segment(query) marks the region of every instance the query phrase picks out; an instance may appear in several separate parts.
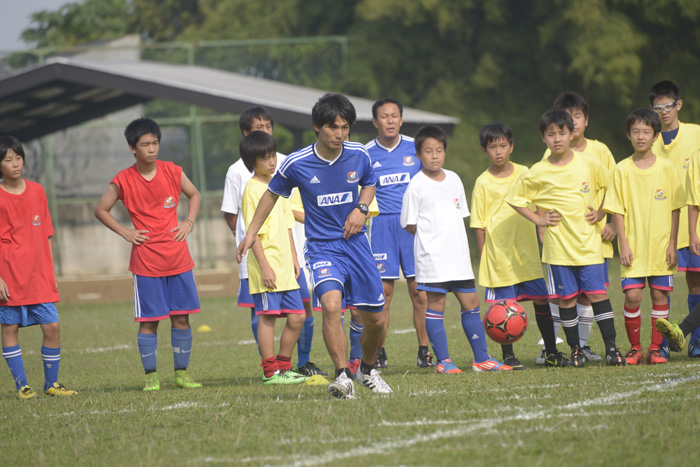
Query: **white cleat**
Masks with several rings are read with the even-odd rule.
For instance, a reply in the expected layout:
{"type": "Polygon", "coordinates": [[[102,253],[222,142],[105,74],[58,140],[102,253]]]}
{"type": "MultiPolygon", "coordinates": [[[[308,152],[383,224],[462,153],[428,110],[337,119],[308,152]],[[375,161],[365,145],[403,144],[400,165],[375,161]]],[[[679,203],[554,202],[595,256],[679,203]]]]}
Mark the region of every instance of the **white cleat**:
{"type": "Polygon", "coordinates": [[[359,370],[356,376],[356,380],[360,385],[365,387],[369,389],[374,393],[382,393],[384,394],[393,393],[392,389],[389,386],[380,376],[380,370],[372,369],[369,375],[363,373],[359,370]]]}
{"type": "Polygon", "coordinates": [[[327,391],[331,396],[342,399],[354,399],[355,397],[354,385],[352,380],[344,372],[338,376],[335,381],[330,383],[327,387],[327,391]]]}

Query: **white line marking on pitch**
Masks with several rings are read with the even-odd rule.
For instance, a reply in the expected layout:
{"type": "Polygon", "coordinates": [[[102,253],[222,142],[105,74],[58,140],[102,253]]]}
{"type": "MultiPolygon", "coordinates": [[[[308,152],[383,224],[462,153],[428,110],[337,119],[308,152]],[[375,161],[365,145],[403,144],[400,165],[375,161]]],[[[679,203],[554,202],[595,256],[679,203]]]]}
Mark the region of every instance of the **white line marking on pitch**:
{"type": "Polygon", "coordinates": [[[82,350],[81,353],[99,353],[112,351],[117,350],[126,350],[135,348],[130,344],[119,344],[112,346],[108,347],[104,347],[90,348],[82,350]]]}
{"type": "Polygon", "coordinates": [[[411,328],[406,328],[408,329],[401,329],[393,330],[392,329],[391,334],[404,334],[411,333],[415,332],[415,329],[411,328]]]}

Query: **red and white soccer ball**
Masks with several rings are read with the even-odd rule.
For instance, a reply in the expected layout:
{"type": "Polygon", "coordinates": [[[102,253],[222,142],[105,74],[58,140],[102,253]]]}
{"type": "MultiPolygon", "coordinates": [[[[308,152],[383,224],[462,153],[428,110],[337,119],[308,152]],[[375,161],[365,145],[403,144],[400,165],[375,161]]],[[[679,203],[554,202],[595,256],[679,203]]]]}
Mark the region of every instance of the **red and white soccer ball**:
{"type": "Polygon", "coordinates": [[[510,344],[517,341],[525,334],[528,324],[528,318],[527,314],[520,304],[513,300],[507,299],[493,303],[488,309],[483,319],[484,328],[487,334],[491,339],[500,344],[510,344]]]}

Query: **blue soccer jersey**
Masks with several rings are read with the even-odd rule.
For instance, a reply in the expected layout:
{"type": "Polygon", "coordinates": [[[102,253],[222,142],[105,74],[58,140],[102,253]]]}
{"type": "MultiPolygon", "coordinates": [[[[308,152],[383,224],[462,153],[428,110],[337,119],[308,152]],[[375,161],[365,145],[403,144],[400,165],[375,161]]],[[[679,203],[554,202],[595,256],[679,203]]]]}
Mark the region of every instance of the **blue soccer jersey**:
{"type": "Polygon", "coordinates": [[[422,165],[416,155],[414,139],[400,134],[400,142],[392,149],[381,146],[376,138],[365,145],[371,159],[372,167],[376,173],[378,179],[376,195],[380,214],[400,214],[403,200],[404,193],[412,177],[422,169],[422,165]]]}
{"type": "MultiPolygon", "coordinates": [[[[341,154],[334,161],[327,161],[316,154],[314,144],[293,153],[287,157],[270,182],[268,188],[271,192],[288,198],[293,188],[298,186],[306,217],[305,226],[307,240],[335,240],[343,238],[345,221],[358,202],[359,196],[358,186],[376,186],[377,176],[371,166],[369,155],[362,144],[345,142],[341,154]]],[[[361,232],[366,232],[364,226],[361,232]]]]}

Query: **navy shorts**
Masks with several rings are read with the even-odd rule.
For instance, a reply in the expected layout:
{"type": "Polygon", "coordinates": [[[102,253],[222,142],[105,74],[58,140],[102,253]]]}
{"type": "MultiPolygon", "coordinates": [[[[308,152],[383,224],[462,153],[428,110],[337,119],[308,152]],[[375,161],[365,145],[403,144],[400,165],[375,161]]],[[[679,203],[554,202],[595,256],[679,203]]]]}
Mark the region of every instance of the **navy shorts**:
{"type": "Polygon", "coordinates": [[[253,294],[253,297],[256,315],[273,315],[283,317],[289,314],[301,314],[305,313],[299,289],[276,292],[266,292],[253,294]]]}
{"type": "Polygon", "coordinates": [[[590,295],[605,294],[606,290],[605,263],[591,265],[579,266],[551,265],[547,263],[547,286],[550,297],[555,298],[568,299],[583,293],[590,295]]]}
{"type": "Polygon", "coordinates": [[[689,247],[685,247],[678,250],[678,271],[688,271],[695,272],[700,271],[700,256],[692,254],[689,247]]]}
{"type": "Polygon", "coordinates": [[[239,285],[237,302],[237,306],[245,308],[254,308],[254,303],[252,295],[250,294],[249,287],[248,278],[244,279],[239,279],[239,285]]]}
{"type": "Polygon", "coordinates": [[[515,284],[509,286],[490,288],[486,288],[485,297],[485,303],[493,303],[505,299],[511,299],[519,302],[520,301],[541,299],[545,300],[549,298],[549,294],[547,290],[546,284],[543,278],[536,279],[515,284]]]}
{"type": "Polygon", "coordinates": [[[0,306],[0,323],[8,325],[17,325],[24,327],[40,324],[46,324],[58,322],[59,320],[57,309],[53,302],[37,304],[13,306],[0,306]]]}
{"type": "Polygon", "coordinates": [[[192,270],[177,275],[161,277],[150,277],[133,274],[134,286],[134,314],[136,322],[164,320],[172,315],[186,315],[200,312],[200,305],[192,270]]]}
{"type": "Polygon", "coordinates": [[[387,214],[375,217],[370,220],[369,234],[370,238],[370,243],[377,269],[382,279],[398,279],[400,269],[404,277],[415,277],[414,236],[400,226],[400,214],[387,214]]]}
{"type": "Polygon", "coordinates": [[[310,302],[311,298],[310,297],[309,288],[306,277],[305,268],[301,266],[299,278],[298,276],[297,281],[300,288],[299,291],[303,303],[310,302]]]}
{"type": "Polygon", "coordinates": [[[663,276],[654,276],[635,278],[623,278],[621,282],[623,291],[635,288],[644,288],[648,280],[650,288],[672,292],[673,288],[673,275],[665,275],[663,276]]]}
{"type": "Polygon", "coordinates": [[[418,283],[417,288],[419,290],[443,294],[447,294],[449,292],[472,293],[476,293],[476,287],[475,280],[471,279],[472,280],[463,280],[434,283],[418,283]]]}

